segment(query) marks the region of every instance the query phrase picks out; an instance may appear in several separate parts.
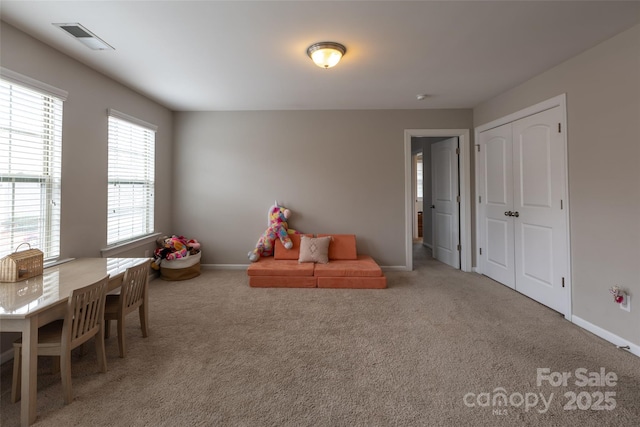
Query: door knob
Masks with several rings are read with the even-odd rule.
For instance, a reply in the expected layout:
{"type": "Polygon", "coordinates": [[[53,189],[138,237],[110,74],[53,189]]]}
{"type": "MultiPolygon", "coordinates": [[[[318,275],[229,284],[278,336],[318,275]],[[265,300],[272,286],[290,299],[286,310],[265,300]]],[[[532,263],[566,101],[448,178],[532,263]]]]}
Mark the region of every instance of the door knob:
{"type": "Polygon", "coordinates": [[[519,211],[518,213],[517,211],[512,214],[512,215],[516,217],[519,217],[520,213],[519,215],[519,211]]]}
{"type": "Polygon", "coordinates": [[[509,211],[508,211],[503,214],[506,216],[513,216],[513,212],[509,211]]]}
{"type": "Polygon", "coordinates": [[[431,205],[430,207],[431,209],[435,209],[435,205],[431,205]]]}

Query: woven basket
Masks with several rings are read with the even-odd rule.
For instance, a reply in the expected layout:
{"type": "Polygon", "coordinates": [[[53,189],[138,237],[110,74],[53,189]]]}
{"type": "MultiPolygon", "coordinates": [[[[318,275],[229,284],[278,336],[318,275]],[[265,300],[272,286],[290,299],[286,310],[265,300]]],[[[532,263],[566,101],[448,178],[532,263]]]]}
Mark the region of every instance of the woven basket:
{"type": "Polygon", "coordinates": [[[0,282],[17,282],[43,274],[43,252],[37,249],[32,249],[29,243],[23,243],[17,247],[14,253],[6,256],[0,260],[0,282]],[[18,249],[24,244],[28,244],[30,249],[18,252],[18,249]]]}
{"type": "Polygon", "coordinates": [[[199,276],[201,271],[201,266],[200,262],[201,258],[201,252],[196,253],[198,254],[188,256],[184,258],[172,260],[163,260],[160,267],[161,277],[164,280],[174,281],[187,280],[199,276]]]}

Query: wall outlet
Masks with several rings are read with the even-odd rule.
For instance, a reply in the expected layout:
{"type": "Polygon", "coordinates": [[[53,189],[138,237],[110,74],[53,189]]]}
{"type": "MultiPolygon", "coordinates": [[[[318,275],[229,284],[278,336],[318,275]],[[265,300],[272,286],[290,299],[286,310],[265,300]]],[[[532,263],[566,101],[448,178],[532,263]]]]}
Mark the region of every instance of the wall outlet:
{"type": "Polygon", "coordinates": [[[623,302],[619,304],[620,309],[630,312],[631,306],[631,298],[629,294],[625,294],[623,302]]]}

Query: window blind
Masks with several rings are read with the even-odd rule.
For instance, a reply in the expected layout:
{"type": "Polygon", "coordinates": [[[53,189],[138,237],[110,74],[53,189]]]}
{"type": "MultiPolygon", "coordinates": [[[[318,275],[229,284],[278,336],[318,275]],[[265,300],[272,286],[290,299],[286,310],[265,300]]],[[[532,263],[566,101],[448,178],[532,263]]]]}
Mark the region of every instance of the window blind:
{"type": "Polygon", "coordinates": [[[130,117],[114,110],[109,110],[108,157],[108,204],[107,227],[107,245],[114,245],[144,236],[154,231],[154,197],[155,175],[155,129],[154,125],[144,126],[139,123],[145,123],[130,117]]]}
{"type": "Polygon", "coordinates": [[[26,243],[43,251],[45,260],[53,260],[60,255],[60,209],[61,159],[63,100],[47,92],[43,92],[0,78],[0,258],[14,251],[19,244],[26,243]]]}
{"type": "Polygon", "coordinates": [[[416,165],[416,188],[417,198],[419,199],[423,199],[423,159],[421,155],[417,160],[416,165]]]}

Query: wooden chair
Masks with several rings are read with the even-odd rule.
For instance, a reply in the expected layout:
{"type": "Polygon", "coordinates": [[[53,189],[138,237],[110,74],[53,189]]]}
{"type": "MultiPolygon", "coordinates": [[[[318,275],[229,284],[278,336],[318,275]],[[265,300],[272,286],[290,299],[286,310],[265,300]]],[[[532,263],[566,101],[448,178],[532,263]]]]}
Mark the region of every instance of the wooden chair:
{"type": "Polygon", "coordinates": [[[125,317],[138,308],[143,338],[148,336],[148,285],[149,269],[148,262],[137,266],[128,268],[125,273],[119,295],[107,295],[104,315],[106,324],[105,330],[106,332],[105,337],[109,338],[110,332],[110,320],[117,320],[117,332],[120,358],[124,358],[126,353],[125,334],[125,317]]]}
{"type": "MultiPolygon", "coordinates": [[[[73,399],[71,384],[71,351],[94,337],[100,373],[107,371],[104,341],[104,310],[108,275],[104,278],[88,286],[72,291],[67,304],[67,309],[64,319],[54,321],[39,328],[37,350],[38,356],[56,356],[59,361],[65,405],[71,403],[73,399]]],[[[14,344],[14,363],[11,400],[14,404],[19,400],[21,388],[21,360],[22,340],[17,340],[14,344]]]]}

